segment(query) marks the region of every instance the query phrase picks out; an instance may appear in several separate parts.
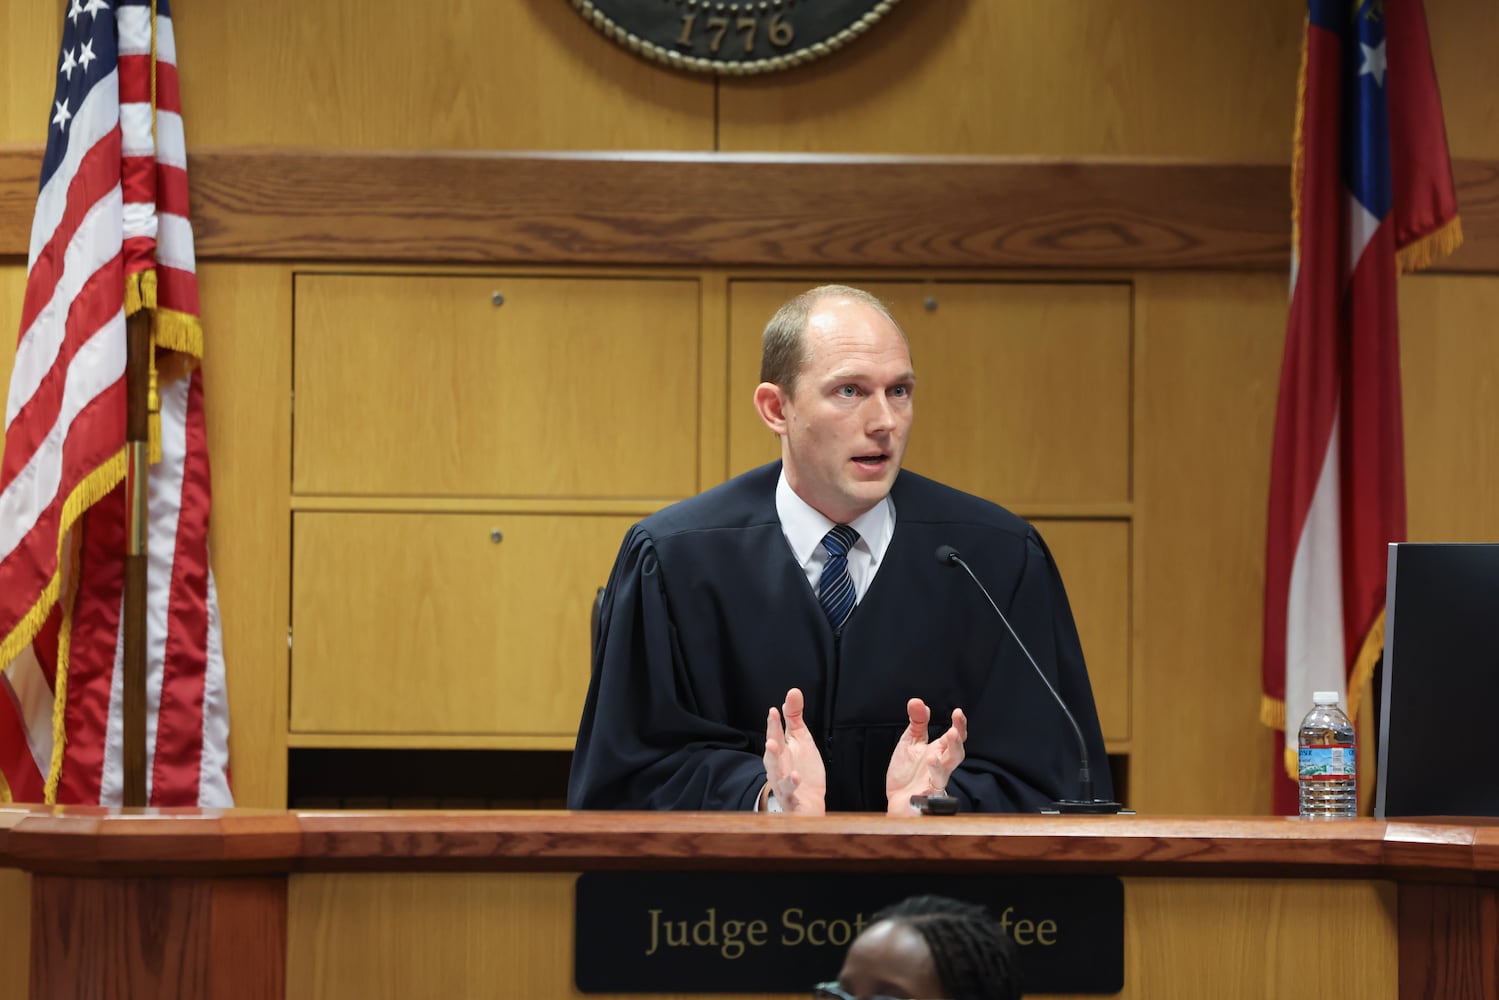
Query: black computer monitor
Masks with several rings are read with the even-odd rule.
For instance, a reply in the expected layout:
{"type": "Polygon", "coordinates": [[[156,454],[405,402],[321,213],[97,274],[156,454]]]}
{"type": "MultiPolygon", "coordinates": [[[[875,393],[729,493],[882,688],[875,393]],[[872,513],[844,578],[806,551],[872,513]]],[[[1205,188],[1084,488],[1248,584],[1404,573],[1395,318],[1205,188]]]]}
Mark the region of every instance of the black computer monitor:
{"type": "Polygon", "coordinates": [[[1385,636],[1375,809],[1376,817],[1451,815],[1499,816],[1499,544],[1448,544],[1404,543],[1389,545],[1385,636]]]}

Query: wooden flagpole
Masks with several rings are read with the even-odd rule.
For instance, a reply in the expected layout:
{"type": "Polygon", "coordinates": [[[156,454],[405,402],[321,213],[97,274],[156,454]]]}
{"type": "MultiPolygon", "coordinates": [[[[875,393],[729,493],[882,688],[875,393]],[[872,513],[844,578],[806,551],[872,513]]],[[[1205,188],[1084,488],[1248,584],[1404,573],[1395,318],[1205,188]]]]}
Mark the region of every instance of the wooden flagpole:
{"type": "Polygon", "coordinates": [[[151,312],[143,308],[127,318],[126,399],[126,452],[127,551],[124,568],[122,713],[123,717],[123,806],[147,806],[146,783],[146,620],[148,483],[149,465],[149,409],[151,357],[151,312]]]}

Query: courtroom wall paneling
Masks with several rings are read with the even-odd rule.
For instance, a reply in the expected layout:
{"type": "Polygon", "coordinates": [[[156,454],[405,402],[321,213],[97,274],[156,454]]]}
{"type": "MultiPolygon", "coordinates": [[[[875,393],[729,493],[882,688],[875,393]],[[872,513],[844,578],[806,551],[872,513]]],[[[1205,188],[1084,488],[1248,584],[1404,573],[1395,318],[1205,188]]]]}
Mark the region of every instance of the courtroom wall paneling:
{"type": "MultiPolygon", "coordinates": [[[[885,302],[910,339],[916,373],[915,418],[905,467],[1025,513],[1028,504],[1126,504],[1130,498],[1130,296],[1127,284],[855,282],[885,302]]],[[[779,457],[778,441],[763,425],[752,405],[753,387],[758,383],[762,330],[777,306],[813,283],[734,281],[730,293],[730,475],[779,457]]]]}
{"type": "Polygon", "coordinates": [[[0,5],[0,142],[43,146],[47,141],[58,63],[59,49],[65,4],[59,0],[33,0],[26,2],[11,1],[0,5]]]}
{"type": "Polygon", "coordinates": [[[1499,277],[1416,275],[1402,279],[1399,289],[1402,381],[1409,538],[1415,541],[1499,541],[1499,335],[1499,277]]]}
{"type": "MultiPolygon", "coordinates": [[[[0,265],[0,335],[3,339],[0,348],[0,386],[4,386],[4,394],[7,399],[19,334],[26,280],[26,266],[23,260],[11,259],[0,265]]],[[[3,434],[0,434],[0,456],[4,452],[3,434]]]]}
{"type": "Polygon", "coordinates": [[[572,876],[552,874],[493,875],[468,873],[353,877],[292,876],[288,886],[287,997],[381,1000],[421,996],[482,998],[572,996],[572,876]]]}
{"type": "Polygon", "coordinates": [[[451,0],[415,4],[386,0],[304,3],[297,0],[267,0],[249,6],[186,0],[174,8],[189,144],[307,146],[377,149],[652,149],[707,150],[713,147],[713,85],[712,78],[674,74],[634,56],[589,26],[565,0],[515,0],[503,3],[473,3],[451,0]]]}
{"type": "Polygon", "coordinates": [[[728,296],[730,284],[727,274],[712,271],[701,274],[700,347],[700,370],[698,392],[699,447],[698,484],[700,491],[723,481],[728,459],[728,414],[736,407],[752,406],[752,390],[730,383],[729,351],[730,347],[728,296]]]}
{"type": "Polygon", "coordinates": [[[1499,158],[1499,87],[1495,87],[1494,53],[1499,50],[1499,4],[1487,2],[1427,2],[1425,6],[1440,91],[1450,151],[1454,158],[1499,158]]]}
{"type": "Polygon", "coordinates": [[[1285,275],[1141,275],[1136,282],[1136,324],[1141,372],[1136,444],[1138,559],[1136,625],[1138,632],[1131,804],[1142,812],[1252,814],[1269,811],[1273,739],[1259,720],[1263,572],[1270,450],[1287,307],[1285,275]]]}
{"type": "Polygon", "coordinates": [[[13,869],[0,870],[0,968],[7,970],[0,984],[0,996],[19,1000],[27,995],[29,976],[31,924],[31,877],[29,873],[13,869]]]}
{"type": "MultiPolygon", "coordinates": [[[[289,882],[287,995],[343,1000],[398,1000],[415,995],[484,997],[582,997],[573,986],[573,874],[468,874],[294,875],[289,882]]],[[[1397,984],[1394,888],[1390,883],[1322,880],[1125,879],[1125,981],[1120,1000],[1208,996],[1228,1000],[1344,995],[1370,1000],[1395,1000],[1397,984]]],[[[748,994],[722,994],[728,1000],[748,994]]]]}
{"type": "Polygon", "coordinates": [[[1304,4],[1293,0],[1256,4],[1205,4],[1184,0],[1131,0],[1102,4],[1087,0],[928,0],[899,4],[851,48],[791,73],[766,78],[725,79],[721,85],[719,135],[720,149],[825,152],[994,154],[1073,157],[1099,155],[1154,156],[1174,155],[1257,162],[1289,160],[1304,4]]]}
{"type": "Polygon", "coordinates": [[[300,494],[574,497],[684,497],[697,490],[699,301],[696,281],[361,275],[304,275],[297,279],[295,490],[300,494]]]}
{"type": "MultiPolygon", "coordinates": [[[[1041,532],[1061,572],[1078,629],[1103,736],[1111,751],[1130,739],[1130,644],[1132,632],[1130,614],[1130,525],[1128,521],[1036,519],[1035,527],[1041,532]]],[[[1065,739],[1066,723],[1058,709],[1057,726],[1065,739]]]]}
{"type": "Polygon", "coordinates": [[[223,629],[229,702],[232,783],[237,805],[283,809],[286,803],[287,628],[289,609],[290,546],[291,376],[292,275],[288,268],[271,265],[204,263],[200,270],[200,291],[204,322],[204,391],[213,494],[210,546],[223,629]]]}
{"type": "Polygon", "coordinates": [[[1170,988],[1139,994],[1150,997],[1234,997],[1290,1000],[1333,995],[1388,1000],[1398,996],[1396,890],[1392,883],[1314,879],[1258,880],[1236,879],[1126,879],[1126,981],[1169,983],[1170,988]]]}
{"type": "Polygon", "coordinates": [[[920,310],[908,302],[909,318],[902,317],[919,371],[932,390],[917,396],[918,424],[907,459],[910,468],[1005,505],[1123,503],[1130,500],[1130,292],[1127,284],[941,284],[922,290],[920,310]]]}
{"type": "MultiPolygon", "coordinates": [[[[390,149],[695,149],[1044,155],[1188,156],[1257,162],[1288,159],[1303,3],[1287,0],[1261,5],[1194,4],[1187,0],[1134,0],[1102,6],[1087,0],[933,0],[898,5],[854,45],[803,68],[757,78],[723,80],[717,100],[713,77],[669,71],[628,52],[588,25],[565,1],[535,0],[475,6],[450,0],[415,7],[388,0],[307,5],[281,0],[245,7],[185,0],[174,8],[189,145],[268,145],[390,149]]],[[[1491,3],[1428,4],[1428,17],[1454,155],[1499,157],[1499,96],[1492,85],[1489,54],[1499,45],[1499,14],[1491,3]]],[[[0,16],[0,142],[43,143],[65,3],[10,3],[0,16]]]]}
{"type": "Polygon", "coordinates": [[[482,745],[499,746],[516,736],[524,745],[571,749],[589,679],[589,626],[592,603],[635,516],[515,514],[301,512],[294,517],[292,732],[375,735],[412,734],[487,738],[482,745]]]}

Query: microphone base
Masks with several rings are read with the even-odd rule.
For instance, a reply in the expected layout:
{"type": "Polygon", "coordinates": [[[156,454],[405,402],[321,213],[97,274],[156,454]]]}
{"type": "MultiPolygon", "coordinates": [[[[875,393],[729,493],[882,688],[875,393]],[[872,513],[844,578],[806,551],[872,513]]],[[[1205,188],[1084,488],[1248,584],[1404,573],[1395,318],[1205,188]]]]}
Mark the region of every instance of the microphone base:
{"type": "Polygon", "coordinates": [[[1121,803],[1104,800],[1060,800],[1040,809],[1040,814],[1053,815],[1134,815],[1134,811],[1124,808],[1121,803]]]}

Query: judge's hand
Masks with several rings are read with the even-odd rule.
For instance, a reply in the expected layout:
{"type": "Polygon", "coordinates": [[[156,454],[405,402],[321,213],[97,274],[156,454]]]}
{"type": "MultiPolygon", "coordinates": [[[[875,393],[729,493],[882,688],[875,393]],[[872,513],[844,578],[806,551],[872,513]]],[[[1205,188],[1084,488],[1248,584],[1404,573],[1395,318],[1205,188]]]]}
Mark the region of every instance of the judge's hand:
{"type": "Polygon", "coordinates": [[[921,699],[912,698],[907,705],[909,725],[899,740],[892,755],[886,777],[887,811],[889,815],[911,815],[911,795],[945,794],[949,777],[965,758],[964,744],[967,736],[967,721],[961,709],[953,709],[952,726],[936,741],[928,742],[928,724],[932,712],[921,699]]]}
{"type": "MultiPolygon", "coordinates": [[[[773,792],[783,811],[811,815],[825,814],[826,775],[823,760],[803,717],[803,696],[799,689],[794,688],[788,691],[783,707],[785,721],[773,706],[768,713],[764,761],[768,790],[773,792]]],[[[766,804],[763,791],[760,807],[764,811],[766,804]]]]}

